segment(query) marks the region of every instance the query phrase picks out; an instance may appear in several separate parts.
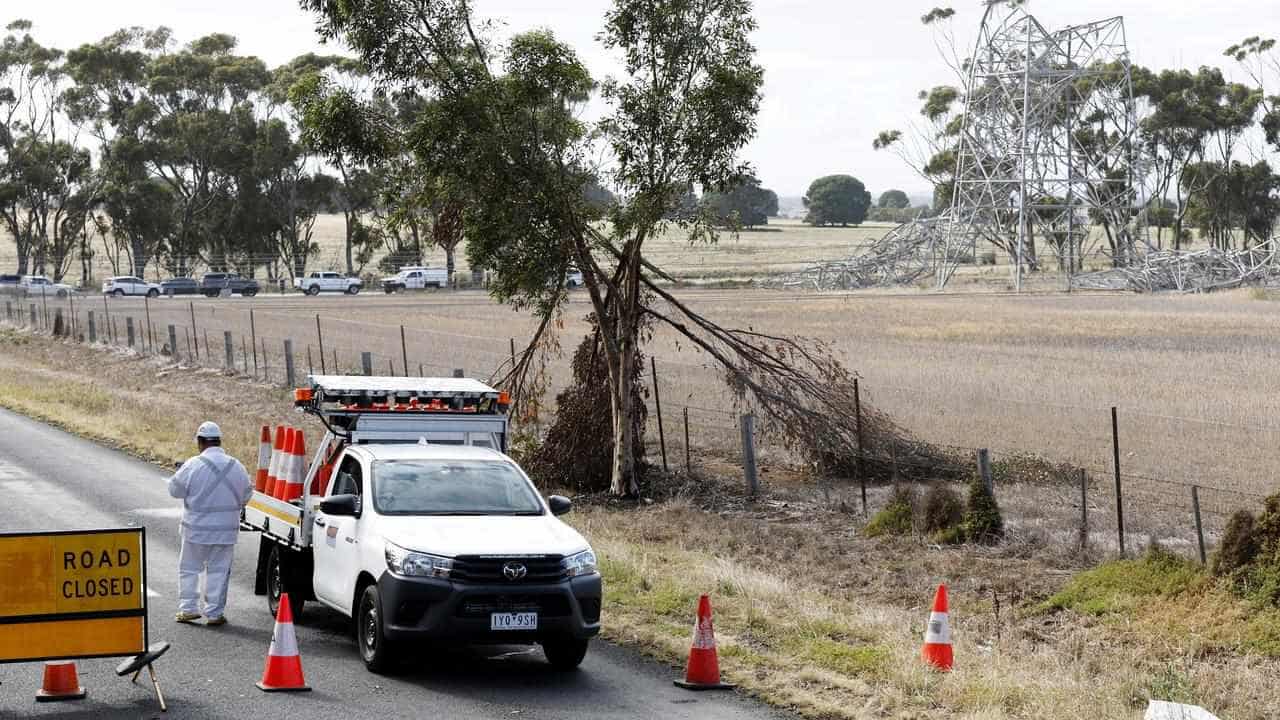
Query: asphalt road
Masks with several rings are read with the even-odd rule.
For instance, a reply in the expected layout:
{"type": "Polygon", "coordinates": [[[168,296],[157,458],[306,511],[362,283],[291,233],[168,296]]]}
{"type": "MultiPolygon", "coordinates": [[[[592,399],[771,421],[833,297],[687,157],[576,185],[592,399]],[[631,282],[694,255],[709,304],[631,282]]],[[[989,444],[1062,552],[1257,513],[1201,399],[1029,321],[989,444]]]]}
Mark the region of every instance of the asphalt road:
{"type": "MultiPolygon", "coordinates": [[[[230,623],[220,629],[174,624],[180,504],[169,497],[161,469],[10,412],[0,411],[0,531],[57,530],[143,526],[147,528],[151,639],[171,640],[173,647],[156,666],[173,718],[305,717],[311,720],[362,718],[445,718],[590,719],[657,718],[716,720],[790,717],[730,693],[690,693],[671,686],[674,670],[645,659],[633,651],[596,640],[580,671],[555,673],[544,662],[539,648],[512,647],[446,651],[424,648],[419,660],[394,677],[372,675],[363,668],[343,617],[310,602],[296,629],[309,694],[264,694],[252,684],[260,679],[273,625],[264,598],[252,594],[257,535],[241,533],[227,611],[230,623]]],[[[39,664],[0,665],[0,718],[54,717],[87,719],[161,717],[148,685],[133,686],[113,673],[118,659],[80,660],[80,680],[89,692],[88,700],[38,705],[33,699],[43,672],[39,664]]]]}

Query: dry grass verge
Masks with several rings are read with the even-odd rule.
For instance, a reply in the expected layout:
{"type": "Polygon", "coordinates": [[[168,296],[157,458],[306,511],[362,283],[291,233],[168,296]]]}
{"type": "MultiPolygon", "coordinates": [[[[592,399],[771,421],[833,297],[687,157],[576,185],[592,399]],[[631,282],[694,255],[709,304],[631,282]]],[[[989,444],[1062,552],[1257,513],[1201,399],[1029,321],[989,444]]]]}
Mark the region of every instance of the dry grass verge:
{"type": "MultiPolygon", "coordinates": [[[[1139,718],[1149,697],[1197,702],[1232,720],[1273,718],[1280,699],[1274,680],[1280,668],[1280,615],[1260,613],[1218,589],[1194,567],[1173,559],[1106,565],[1082,575],[1090,560],[1024,535],[996,548],[930,546],[916,537],[866,538],[859,518],[850,515],[774,502],[723,512],[706,511],[679,500],[626,510],[584,506],[571,517],[599,551],[606,582],[607,636],[677,665],[687,652],[696,597],[704,591],[713,595],[723,668],[730,679],[765,700],[815,718],[1139,718]],[[927,672],[917,658],[933,584],[949,583],[958,667],[950,676],[927,672]]],[[[169,366],[154,360],[7,331],[0,334],[0,404],[160,462],[189,455],[191,429],[207,416],[224,424],[230,450],[246,460],[255,456],[256,428],[264,422],[305,421],[290,410],[286,394],[236,377],[169,366]]]]}

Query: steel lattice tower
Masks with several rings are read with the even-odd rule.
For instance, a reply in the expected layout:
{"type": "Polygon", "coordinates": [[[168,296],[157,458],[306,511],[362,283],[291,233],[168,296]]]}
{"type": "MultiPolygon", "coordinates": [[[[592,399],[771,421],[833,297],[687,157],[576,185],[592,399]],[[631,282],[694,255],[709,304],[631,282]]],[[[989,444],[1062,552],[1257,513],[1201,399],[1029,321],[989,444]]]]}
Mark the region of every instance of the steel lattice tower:
{"type": "Polygon", "coordinates": [[[1040,267],[1046,249],[1067,272],[1077,271],[1090,240],[1090,227],[1099,226],[1116,264],[1127,264],[1134,257],[1134,143],[1136,124],[1130,65],[1123,18],[1118,17],[1050,32],[1018,4],[1002,0],[988,0],[975,48],[968,65],[964,115],[958,141],[953,203],[933,250],[938,286],[946,285],[961,258],[974,255],[984,241],[1007,251],[1014,261],[1015,281],[1020,288],[1023,269],[1040,267]]]}

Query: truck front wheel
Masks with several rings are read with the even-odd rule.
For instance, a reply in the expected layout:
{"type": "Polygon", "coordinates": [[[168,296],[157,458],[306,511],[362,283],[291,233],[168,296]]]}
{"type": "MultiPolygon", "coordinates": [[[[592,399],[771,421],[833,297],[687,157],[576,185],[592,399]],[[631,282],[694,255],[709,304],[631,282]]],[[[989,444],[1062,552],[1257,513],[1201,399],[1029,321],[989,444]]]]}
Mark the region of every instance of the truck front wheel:
{"type": "Polygon", "coordinates": [[[542,642],[544,654],[549,664],[555,669],[561,671],[568,671],[576,669],[584,659],[588,649],[589,640],[570,637],[546,639],[542,642]]]}
{"type": "Polygon", "coordinates": [[[294,570],[289,564],[284,550],[277,544],[273,544],[269,555],[267,569],[267,596],[269,609],[273,618],[278,616],[280,601],[284,593],[289,593],[289,606],[295,622],[301,617],[305,603],[305,597],[300,588],[296,588],[291,580],[294,570]]]}
{"type": "Polygon", "coordinates": [[[356,615],[356,632],[360,653],[368,671],[379,674],[386,674],[393,669],[393,653],[385,634],[380,602],[380,595],[376,584],[370,584],[361,594],[356,615]]]}

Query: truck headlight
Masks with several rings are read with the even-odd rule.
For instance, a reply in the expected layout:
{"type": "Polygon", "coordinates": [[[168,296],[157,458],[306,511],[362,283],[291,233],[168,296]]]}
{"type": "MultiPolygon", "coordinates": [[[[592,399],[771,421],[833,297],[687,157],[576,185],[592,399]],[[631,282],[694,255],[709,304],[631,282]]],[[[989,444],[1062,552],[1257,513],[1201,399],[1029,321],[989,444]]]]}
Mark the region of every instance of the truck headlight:
{"type": "Polygon", "coordinates": [[[595,574],[597,571],[597,559],[593,551],[589,549],[564,558],[561,562],[561,566],[564,572],[567,577],[574,577],[595,574]]]}
{"type": "Polygon", "coordinates": [[[412,577],[426,577],[449,578],[453,566],[453,559],[411,551],[388,542],[385,545],[385,558],[388,569],[394,574],[412,577]]]}

